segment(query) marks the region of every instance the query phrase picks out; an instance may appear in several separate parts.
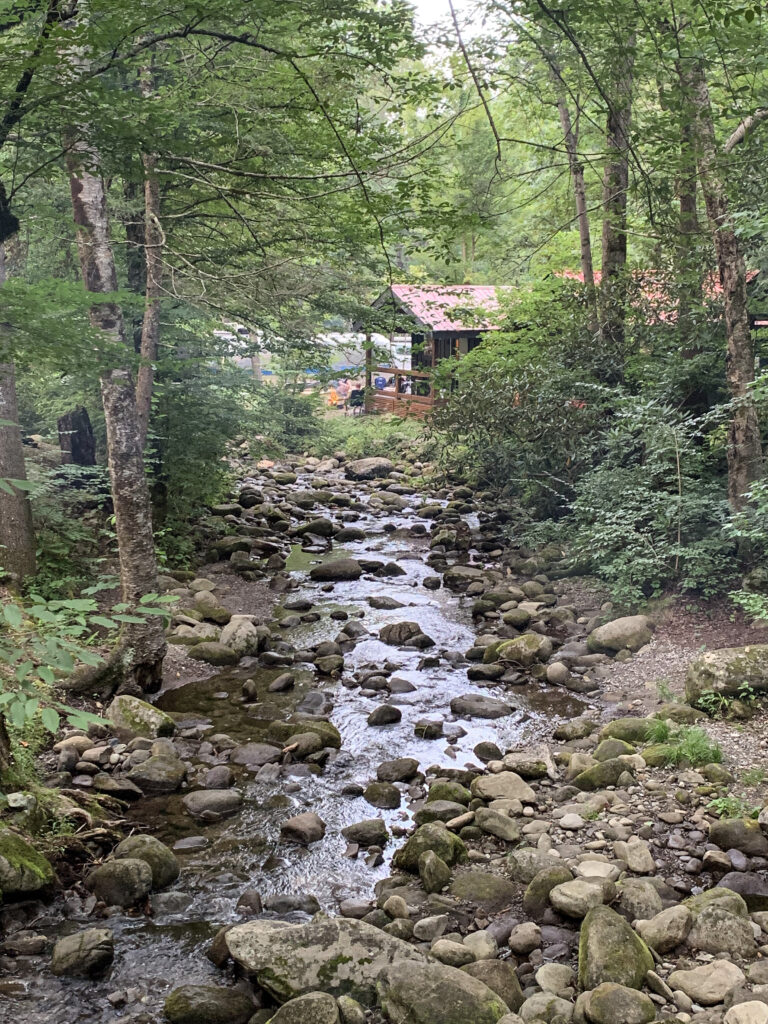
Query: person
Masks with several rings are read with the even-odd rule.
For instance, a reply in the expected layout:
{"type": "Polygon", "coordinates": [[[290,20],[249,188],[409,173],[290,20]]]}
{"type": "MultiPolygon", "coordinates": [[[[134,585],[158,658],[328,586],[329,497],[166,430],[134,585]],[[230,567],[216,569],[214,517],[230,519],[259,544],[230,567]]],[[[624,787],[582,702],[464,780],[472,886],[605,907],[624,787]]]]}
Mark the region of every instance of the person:
{"type": "Polygon", "coordinates": [[[338,407],[339,401],[339,397],[337,392],[334,386],[332,385],[329,391],[328,398],[328,403],[329,407],[334,408],[338,407]]]}

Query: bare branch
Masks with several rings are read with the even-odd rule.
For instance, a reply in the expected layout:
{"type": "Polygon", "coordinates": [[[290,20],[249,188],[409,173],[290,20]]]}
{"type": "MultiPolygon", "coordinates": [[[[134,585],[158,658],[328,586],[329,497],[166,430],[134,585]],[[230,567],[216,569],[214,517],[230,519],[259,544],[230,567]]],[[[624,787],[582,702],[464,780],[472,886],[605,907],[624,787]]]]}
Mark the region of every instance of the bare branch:
{"type": "Polygon", "coordinates": [[[737,145],[744,141],[747,135],[756,124],[768,118],[768,108],[758,108],[754,113],[743,119],[725,143],[723,147],[723,152],[727,154],[731,152],[737,145]]]}

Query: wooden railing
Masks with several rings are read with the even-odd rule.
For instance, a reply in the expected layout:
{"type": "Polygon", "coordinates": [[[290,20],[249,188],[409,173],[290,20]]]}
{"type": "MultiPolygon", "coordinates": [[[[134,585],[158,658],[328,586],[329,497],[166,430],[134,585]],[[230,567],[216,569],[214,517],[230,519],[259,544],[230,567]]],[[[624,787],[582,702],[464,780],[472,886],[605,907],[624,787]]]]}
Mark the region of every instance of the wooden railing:
{"type": "Polygon", "coordinates": [[[430,371],[409,370],[392,367],[371,367],[372,406],[376,410],[402,416],[412,416],[423,418],[434,407],[435,401],[434,390],[430,371]],[[387,383],[383,389],[376,388],[374,382],[377,377],[384,377],[387,383]]]}

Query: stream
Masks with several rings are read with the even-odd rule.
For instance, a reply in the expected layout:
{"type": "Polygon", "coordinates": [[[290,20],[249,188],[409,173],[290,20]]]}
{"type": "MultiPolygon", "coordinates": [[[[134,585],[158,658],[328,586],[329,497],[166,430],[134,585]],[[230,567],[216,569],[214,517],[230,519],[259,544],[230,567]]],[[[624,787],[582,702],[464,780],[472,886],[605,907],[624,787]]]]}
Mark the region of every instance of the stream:
{"type": "MultiPolygon", "coordinates": [[[[47,969],[27,976],[20,962],[18,974],[0,981],[0,1022],[30,1023],[162,1020],[162,1000],[176,984],[221,982],[223,977],[204,954],[221,925],[244,919],[236,904],[245,891],[256,889],[264,900],[278,896],[315,897],[323,909],[336,914],[343,898],[371,899],[375,882],[388,875],[396,841],[390,840],[379,866],[369,867],[364,854],[348,857],[341,828],[364,819],[382,817],[390,829],[405,828],[419,803],[402,783],[405,800],[398,810],[378,810],[356,793],[375,777],[380,762],[402,756],[417,758],[422,772],[434,765],[479,765],[472,749],[481,741],[493,741],[503,749],[521,748],[552,729],[555,720],[581,715],[586,701],[563,690],[532,683],[504,691],[467,681],[466,663],[454,666],[450,661],[473,645],[475,637],[470,611],[473,599],[423,586],[424,578],[435,574],[425,562],[429,539],[410,528],[424,520],[410,514],[367,511],[354,520],[367,537],[322,555],[293,548],[286,568],[301,582],[287,597],[309,599],[320,618],[287,628],[286,637],[297,649],[336,637],[344,622],[329,617],[334,610],[357,616],[369,633],[345,654],[345,683],[355,671],[387,664],[396,676],[414,685],[413,692],[367,696],[337,680],[321,681],[311,671],[299,671],[294,691],[270,694],[266,688],[285,668],[241,667],[161,692],[155,703],[176,717],[182,738],[177,743],[183,758],[197,748],[185,749],[184,730],[227,734],[238,744],[256,738],[267,722],[307,708],[327,715],[342,735],[342,746],[321,770],[302,762],[281,766],[278,778],[258,779],[243,767],[235,784],[245,795],[241,814],[212,826],[194,820],[182,809],[181,794],[143,799],[128,813],[140,828],[151,831],[174,849],[182,864],[181,877],[170,890],[152,896],[152,915],[117,913],[103,923],[115,931],[115,961],[106,978],[95,981],[53,977],[47,969]],[[321,558],[344,555],[396,561],[406,575],[384,579],[368,576],[329,587],[311,582],[307,570],[321,558]],[[449,708],[451,698],[468,692],[504,696],[517,710],[498,721],[454,719],[449,708]],[[305,847],[280,841],[280,822],[306,810],[316,811],[328,826],[324,840],[305,847]],[[406,619],[416,621],[437,646],[425,652],[388,646],[376,638],[381,626],[406,619]],[[382,727],[369,727],[366,716],[385,699],[401,707],[402,721],[382,727]],[[421,718],[444,720],[445,735],[435,741],[414,735],[414,723],[421,718]],[[407,606],[394,609],[373,609],[367,599],[383,594],[407,606]],[[241,689],[246,678],[256,681],[257,699],[244,704],[241,689]]],[[[49,906],[30,927],[52,937],[101,924],[92,914],[93,898],[68,893],[49,906]]],[[[275,905],[288,920],[307,920],[305,913],[275,905]]],[[[301,476],[296,487],[308,486],[301,476]]]]}

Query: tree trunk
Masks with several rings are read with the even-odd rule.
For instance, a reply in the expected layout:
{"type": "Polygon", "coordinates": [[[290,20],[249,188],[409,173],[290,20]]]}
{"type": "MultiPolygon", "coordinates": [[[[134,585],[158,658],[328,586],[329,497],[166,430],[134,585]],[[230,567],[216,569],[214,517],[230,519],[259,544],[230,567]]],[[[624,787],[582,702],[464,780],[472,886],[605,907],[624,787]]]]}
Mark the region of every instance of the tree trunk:
{"type": "MultiPolygon", "coordinates": [[[[0,568],[17,581],[36,572],[36,547],[31,508],[27,493],[12,486],[13,493],[7,493],[5,489],[0,490],[0,568]]],[[[0,362],[0,480],[26,480],[26,473],[21,431],[19,427],[14,364],[9,360],[0,362]]],[[[6,243],[0,243],[0,288],[4,283],[8,273],[6,243]]],[[[0,360],[3,356],[2,324],[0,325],[0,360]]]]}
{"type": "Polygon", "coordinates": [[[615,82],[606,127],[606,140],[609,156],[604,171],[602,204],[603,208],[601,301],[604,336],[618,356],[623,349],[625,312],[627,292],[626,272],[627,256],[627,201],[629,182],[629,158],[634,60],[634,35],[631,35],[624,53],[618,55],[620,70],[615,82]]]}
{"type": "MultiPolygon", "coordinates": [[[[144,467],[132,376],[128,368],[115,368],[104,372],[100,380],[107,430],[108,460],[117,533],[123,601],[134,607],[145,594],[157,591],[157,575],[149,493],[144,467]]],[[[113,293],[117,288],[117,275],[110,240],[104,180],[86,168],[99,167],[98,155],[75,142],[67,158],[82,275],[87,290],[95,294],[113,293]]],[[[158,690],[162,680],[162,663],[167,647],[160,617],[148,617],[140,623],[124,625],[116,658],[120,661],[123,685],[130,684],[144,691],[158,690]]],[[[125,328],[121,308],[115,301],[96,302],[91,308],[90,322],[126,347],[125,328]]]]}
{"type": "Polygon", "coordinates": [[[747,304],[747,281],[745,261],[730,215],[726,186],[722,174],[716,142],[709,91],[703,69],[698,61],[692,61],[686,73],[689,77],[694,115],[694,140],[697,152],[699,175],[709,223],[713,234],[720,284],[723,292],[727,346],[726,359],[726,378],[733,406],[728,438],[728,497],[733,510],[740,510],[746,503],[745,494],[753,483],[763,475],[763,459],[758,415],[750,387],[754,379],[755,357],[747,304]]]}
{"type": "Polygon", "coordinates": [[[136,397],[140,439],[143,447],[146,442],[150,416],[155,364],[158,350],[160,323],[164,237],[159,218],[160,208],[159,187],[155,172],[155,157],[146,153],[143,157],[145,173],[145,254],[146,276],[145,309],[142,327],[140,352],[141,360],[138,372],[136,397]]]}
{"type": "Polygon", "coordinates": [[[59,418],[57,424],[63,465],[71,464],[83,466],[92,466],[96,465],[95,448],[95,441],[91,423],[87,410],[81,406],[59,418]]]}

